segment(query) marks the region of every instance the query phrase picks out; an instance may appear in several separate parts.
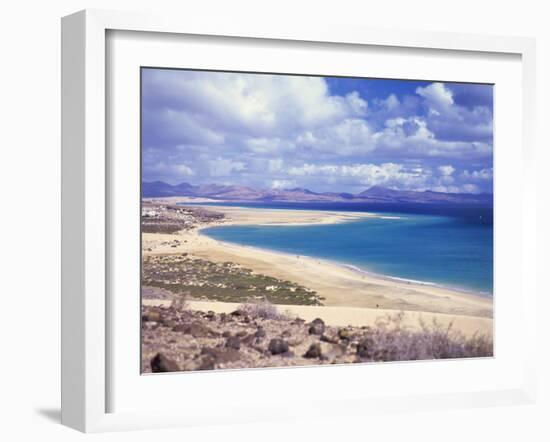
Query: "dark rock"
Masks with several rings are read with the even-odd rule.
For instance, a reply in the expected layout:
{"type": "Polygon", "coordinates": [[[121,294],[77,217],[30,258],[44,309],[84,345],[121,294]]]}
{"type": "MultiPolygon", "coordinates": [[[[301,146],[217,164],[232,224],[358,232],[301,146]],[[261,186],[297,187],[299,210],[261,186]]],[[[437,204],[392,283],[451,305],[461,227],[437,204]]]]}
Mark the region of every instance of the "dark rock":
{"type": "Polygon", "coordinates": [[[286,352],[289,350],[289,346],[287,342],[285,340],[278,338],[274,338],[269,342],[268,349],[269,352],[274,355],[281,354],[286,352]]]}
{"type": "Polygon", "coordinates": [[[215,369],[216,361],[215,357],[207,354],[202,357],[197,368],[199,370],[211,370],[215,369]]]}
{"type": "Polygon", "coordinates": [[[311,322],[309,329],[309,334],[321,335],[324,333],[325,329],[325,325],[323,320],[319,318],[317,318],[311,322]]]}
{"type": "Polygon", "coordinates": [[[209,311],[205,314],[205,318],[210,319],[216,318],[215,317],[215,312],[211,311],[209,311]]]}
{"type": "Polygon", "coordinates": [[[190,324],[181,324],[174,327],[173,331],[191,335],[196,338],[216,337],[218,334],[207,326],[199,322],[194,322],[190,324]]]}
{"type": "Polygon", "coordinates": [[[161,353],[157,353],[154,358],[152,358],[150,363],[152,372],[155,373],[181,371],[177,363],[163,354],[161,353]]]}
{"type": "Polygon", "coordinates": [[[172,328],[172,331],[177,332],[186,333],[189,329],[190,326],[187,324],[178,324],[172,328]]]}
{"type": "Polygon", "coordinates": [[[224,331],[222,334],[223,337],[225,338],[229,338],[231,336],[231,332],[229,331],[224,331]]]}
{"type": "Polygon", "coordinates": [[[338,337],[341,339],[349,340],[351,337],[350,331],[347,329],[340,329],[338,332],[338,337]]]}
{"type": "Polygon", "coordinates": [[[200,360],[200,364],[198,367],[199,370],[210,370],[227,363],[234,362],[239,360],[241,356],[238,350],[231,348],[203,348],[201,352],[200,360]]]}
{"type": "Polygon", "coordinates": [[[313,344],[312,344],[304,355],[305,358],[321,358],[322,356],[322,352],[320,344],[316,343],[315,343],[313,344]]]}
{"type": "Polygon", "coordinates": [[[221,362],[231,362],[240,359],[240,353],[231,348],[211,347],[206,347],[201,349],[201,355],[212,355],[221,362]]]}
{"type": "Polygon", "coordinates": [[[288,338],[292,336],[292,333],[288,330],[284,330],[281,335],[284,338],[288,338]]]}
{"type": "Polygon", "coordinates": [[[255,337],[258,338],[262,338],[266,336],[266,333],[263,327],[259,327],[254,334],[255,337]]]}
{"type": "Polygon", "coordinates": [[[163,319],[162,321],[162,325],[165,327],[172,328],[176,326],[178,324],[174,321],[169,319],[163,319]]]}
{"type": "Polygon", "coordinates": [[[232,312],[229,314],[232,316],[244,316],[244,312],[243,312],[239,310],[236,310],[232,312]]]}
{"type": "Polygon", "coordinates": [[[249,335],[241,339],[241,344],[247,345],[251,345],[257,338],[252,334],[249,335]]]}
{"type": "Polygon", "coordinates": [[[366,358],[370,356],[371,350],[372,345],[373,347],[373,342],[371,338],[366,338],[364,339],[358,343],[357,348],[357,355],[362,358],[366,358]]]}
{"type": "Polygon", "coordinates": [[[236,336],[232,336],[234,337],[229,337],[226,341],[225,346],[229,348],[234,348],[232,349],[238,350],[240,349],[241,341],[240,337],[236,336]]]}

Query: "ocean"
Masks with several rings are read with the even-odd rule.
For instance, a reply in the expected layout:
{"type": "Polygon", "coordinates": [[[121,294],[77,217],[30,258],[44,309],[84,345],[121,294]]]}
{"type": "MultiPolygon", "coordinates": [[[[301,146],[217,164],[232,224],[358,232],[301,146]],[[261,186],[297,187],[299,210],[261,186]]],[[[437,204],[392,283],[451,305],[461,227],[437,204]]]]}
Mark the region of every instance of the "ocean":
{"type": "Polygon", "coordinates": [[[493,290],[493,237],[492,208],[439,206],[399,205],[394,208],[387,205],[380,207],[341,203],[331,204],[322,203],[316,204],[232,204],[224,203],[219,205],[265,208],[279,208],[299,210],[315,210],[362,211],[389,215],[400,219],[387,219],[371,218],[340,224],[297,226],[223,226],[204,229],[203,233],[217,240],[293,254],[313,257],[352,266],[358,270],[403,279],[439,285],[492,296],[493,290]]]}

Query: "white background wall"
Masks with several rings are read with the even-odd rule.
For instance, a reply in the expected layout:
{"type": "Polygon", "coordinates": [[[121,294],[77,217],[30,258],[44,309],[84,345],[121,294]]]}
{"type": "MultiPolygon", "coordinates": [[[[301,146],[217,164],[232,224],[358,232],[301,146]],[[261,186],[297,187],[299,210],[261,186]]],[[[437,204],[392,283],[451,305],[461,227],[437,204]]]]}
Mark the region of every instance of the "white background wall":
{"type": "MultiPolygon", "coordinates": [[[[129,10],[165,10],[180,14],[221,15],[233,20],[295,21],[304,25],[313,22],[352,24],[383,28],[400,28],[533,36],[538,39],[538,105],[539,189],[547,195],[550,188],[547,171],[549,139],[547,131],[550,67],[550,16],[542,1],[523,0],[518,2],[467,0],[443,1],[417,0],[308,2],[297,1],[198,0],[194,1],[142,0],[65,0],[43,1],[20,0],[4,2],[0,11],[0,227],[0,292],[3,302],[0,307],[0,437],[4,440],[82,440],[85,436],[59,425],[60,291],[60,193],[60,17],[83,8],[105,8],[129,10]]],[[[550,440],[548,421],[550,414],[550,335],[545,313],[550,308],[548,284],[540,282],[539,293],[540,398],[537,406],[430,412],[372,416],[359,421],[297,422],[154,432],[124,433],[93,436],[95,440],[150,440],[158,437],[190,441],[225,440],[385,440],[461,441],[468,440],[529,441],[550,440]]],[[[541,196],[539,215],[539,270],[542,277],[549,262],[543,251],[548,244],[548,196],[541,196]]]]}

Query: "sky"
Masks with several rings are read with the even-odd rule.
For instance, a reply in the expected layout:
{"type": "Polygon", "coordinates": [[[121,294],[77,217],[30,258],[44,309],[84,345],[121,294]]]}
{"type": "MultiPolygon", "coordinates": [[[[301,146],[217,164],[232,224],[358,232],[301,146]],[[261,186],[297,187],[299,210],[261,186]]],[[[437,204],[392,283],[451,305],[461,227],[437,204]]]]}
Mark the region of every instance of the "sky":
{"type": "Polygon", "coordinates": [[[399,80],[281,75],[142,68],[142,181],[163,181],[170,184],[233,184],[265,189],[305,188],[318,192],[330,191],[358,193],[375,185],[402,190],[478,193],[493,191],[493,87],[489,85],[399,80]]]}

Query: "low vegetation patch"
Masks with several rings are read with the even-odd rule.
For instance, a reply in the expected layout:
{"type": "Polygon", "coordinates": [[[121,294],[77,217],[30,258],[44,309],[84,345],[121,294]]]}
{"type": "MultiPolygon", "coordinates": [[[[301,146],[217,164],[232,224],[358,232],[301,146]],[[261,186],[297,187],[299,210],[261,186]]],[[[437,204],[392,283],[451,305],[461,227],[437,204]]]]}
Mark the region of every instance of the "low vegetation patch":
{"type": "Polygon", "coordinates": [[[180,255],[160,255],[143,257],[142,277],[142,286],[159,287],[177,294],[186,293],[193,299],[199,299],[241,303],[266,301],[272,304],[321,305],[323,298],[318,296],[316,292],[295,283],[256,273],[251,270],[230,262],[216,263],[202,259],[189,258],[185,253],[180,255]]]}
{"type": "Polygon", "coordinates": [[[435,321],[430,324],[420,321],[420,330],[402,326],[403,313],[391,317],[387,317],[378,321],[376,327],[370,328],[358,345],[358,355],[366,360],[379,361],[401,361],[437,359],[462,358],[492,356],[493,346],[492,340],[485,336],[477,335],[467,338],[450,325],[445,328],[435,321]]]}
{"type": "Polygon", "coordinates": [[[289,315],[286,314],[279,311],[276,306],[270,303],[265,299],[258,302],[250,302],[243,304],[239,306],[238,311],[245,315],[255,319],[275,319],[273,320],[289,319],[289,315]]]}

